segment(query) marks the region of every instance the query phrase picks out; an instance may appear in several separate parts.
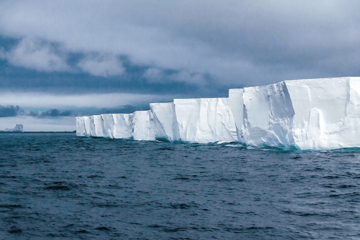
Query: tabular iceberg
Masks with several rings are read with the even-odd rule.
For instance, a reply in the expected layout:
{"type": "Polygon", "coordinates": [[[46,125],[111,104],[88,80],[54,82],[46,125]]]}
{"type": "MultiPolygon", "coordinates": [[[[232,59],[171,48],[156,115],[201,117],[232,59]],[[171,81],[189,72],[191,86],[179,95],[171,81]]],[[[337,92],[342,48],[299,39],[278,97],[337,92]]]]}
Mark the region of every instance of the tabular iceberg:
{"type": "Polygon", "coordinates": [[[360,77],[344,77],[342,78],[294,80],[281,82],[264,86],[230,89],[228,98],[222,98],[174,99],[171,103],[151,103],[149,111],[138,111],[131,114],[107,114],[76,118],[76,132],[78,136],[84,136],[118,138],[140,140],[157,140],[195,142],[201,143],[218,142],[238,142],[253,146],[270,146],[286,148],[294,147],[302,150],[321,149],[333,149],[355,147],[360,147],[360,77]]]}

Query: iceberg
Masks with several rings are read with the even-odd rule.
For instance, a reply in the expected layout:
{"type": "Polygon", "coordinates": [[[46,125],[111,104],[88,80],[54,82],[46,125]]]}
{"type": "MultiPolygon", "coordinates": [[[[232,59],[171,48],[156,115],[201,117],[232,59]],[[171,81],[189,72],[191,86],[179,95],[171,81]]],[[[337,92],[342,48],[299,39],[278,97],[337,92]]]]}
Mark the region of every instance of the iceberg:
{"type": "Polygon", "coordinates": [[[360,77],[343,77],[339,78],[288,80],[264,86],[260,86],[230,89],[228,97],[220,98],[175,99],[171,102],[165,103],[150,103],[150,111],[138,111],[128,114],[107,114],[76,118],[76,132],[77,136],[103,137],[155,141],[153,140],[178,141],[203,143],[218,142],[239,142],[253,147],[266,146],[285,148],[296,148],[302,150],[316,150],[360,147],[360,140],[358,136],[360,131],[360,77]]]}
{"type": "Polygon", "coordinates": [[[23,124],[17,124],[16,123],[15,128],[10,129],[8,128],[5,129],[4,132],[23,132],[23,124]]]}

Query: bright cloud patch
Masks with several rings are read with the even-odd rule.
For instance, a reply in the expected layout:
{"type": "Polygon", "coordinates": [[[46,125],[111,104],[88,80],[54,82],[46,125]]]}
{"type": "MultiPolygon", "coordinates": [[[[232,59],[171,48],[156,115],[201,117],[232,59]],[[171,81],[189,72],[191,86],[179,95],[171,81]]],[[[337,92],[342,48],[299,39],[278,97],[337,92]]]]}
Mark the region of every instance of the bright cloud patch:
{"type": "Polygon", "coordinates": [[[84,59],[80,62],[78,63],[78,67],[80,67],[83,71],[91,74],[96,76],[107,77],[119,75],[123,74],[125,70],[120,60],[115,56],[104,55],[102,56],[91,56],[84,59]]]}
{"type": "Polygon", "coordinates": [[[204,78],[202,74],[196,73],[192,73],[186,70],[183,70],[175,73],[167,74],[162,70],[155,68],[148,68],[143,75],[149,82],[162,82],[160,83],[167,82],[184,82],[192,84],[201,85],[206,83],[206,79],[204,78]]]}
{"type": "Polygon", "coordinates": [[[40,93],[7,92],[0,92],[0,102],[2,106],[18,105],[22,107],[49,108],[79,107],[112,108],[127,105],[139,105],[148,104],[149,102],[170,101],[177,96],[173,95],[160,95],[140,94],[120,93],[98,94],[70,95],[55,95],[40,93]]]}
{"type": "Polygon", "coordinates": [[[159,69],[154,68],[150,68],[146,70],[143,76],[150,82],[163,82],[165,77],[165,74],[159,69]]]}
{"type": "Polygon", "coordinates": [[[0,57],[4,58],[10,63],[16,66],[23,67],[40,71],[50,72],[53,71],[68,71],[69,69],[64,57],[56,53],[49,44],[40,41],[35,39],[26,38],[21,40],[19,44],[9,51],[10,52],[0,54],[0,57]]]}

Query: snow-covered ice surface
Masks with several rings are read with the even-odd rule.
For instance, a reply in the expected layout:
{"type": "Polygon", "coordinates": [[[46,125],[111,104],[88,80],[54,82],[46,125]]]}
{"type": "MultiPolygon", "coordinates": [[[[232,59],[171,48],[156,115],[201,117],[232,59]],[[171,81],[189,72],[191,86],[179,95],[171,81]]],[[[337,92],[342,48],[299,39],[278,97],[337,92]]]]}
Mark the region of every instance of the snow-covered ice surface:
{"type": "Polygon", "coordinates": [[[151,103],[149,111],[138,111],[131,114],[108,114],[85,117],[77,117],[76,122],[77,136],[85,136],[119,138],[139,140],[160,140],[204,143],[217,142],[239,142],[253,147],[264,146],[286,148],[295,148],[303,150],[318,150],[360,147],[360,83],[360,77],[344,77],[340,78],[292,80],[268,85],[238,89],[229,89],[229,98],[174,99],[174,102],[166,103],[151,103]]]}

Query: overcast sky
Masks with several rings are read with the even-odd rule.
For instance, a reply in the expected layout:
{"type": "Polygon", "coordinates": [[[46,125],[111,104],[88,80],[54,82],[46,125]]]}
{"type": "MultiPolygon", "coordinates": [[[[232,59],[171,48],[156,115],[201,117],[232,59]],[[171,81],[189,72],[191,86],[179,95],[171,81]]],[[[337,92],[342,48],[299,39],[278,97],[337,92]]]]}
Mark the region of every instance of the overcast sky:
{"type": "Polygon", "coordinates": [[[176,97],[226,97],[228,88],[260,85],[292,79],[349,76],[360,76],[360,14],[360,1],[346,0],[305,0],[299,1],[277,0],[178,0],[171,1],[157,0],[102,0],[21,0],[0,0],[0,130],[18,123],[24,123],[24,130],[48,130],[53,123],[59,129],[75,129],[73,116],[106,112],[124,112],[147,108],[149,102],[170,101],[176,97]]]}

